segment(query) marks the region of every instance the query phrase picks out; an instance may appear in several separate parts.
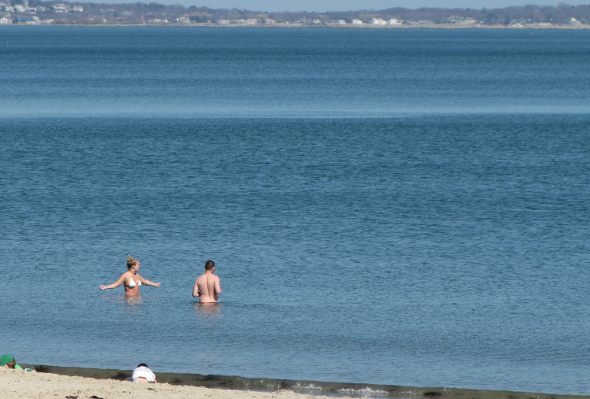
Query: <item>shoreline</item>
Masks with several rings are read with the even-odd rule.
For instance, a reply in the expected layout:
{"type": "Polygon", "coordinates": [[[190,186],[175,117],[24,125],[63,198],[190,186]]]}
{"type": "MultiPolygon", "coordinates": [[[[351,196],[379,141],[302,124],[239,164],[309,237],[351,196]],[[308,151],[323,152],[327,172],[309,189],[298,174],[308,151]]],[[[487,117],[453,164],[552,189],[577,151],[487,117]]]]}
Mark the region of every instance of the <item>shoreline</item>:
{"type": "Polygon", "coordinates": [[[23,366],[34,367],[37,373],[29,373],[5,369],[0,372],[0,385],[15,388],[13,394],[28,390],[24,397],[48,398],[77,396],[65,391],[69,385],[81,392],[82,388],[88,392],[87,396],[77,395],[78,399],[97,397],[105,399],[118,396],[121,392],[127,392],[131,389],[142,391],[137,398],[155,398],[165,395],[170,399],[178,398],[202,396],[212,399],[226,399],[230,394],[232,398],[253,399],[264,399],[277,398],[277,392],[287,399],[330,397],[357,398],[361,397],[374,398],[383,398],[498,399],[577,399],[590,396],[580,395],[541,393],[498,390],[483,390],[463,388],[417,387],[372,384],[290,380],[286,379],[250,378],[235,376],[209,375],[167,372],[157,372],[158,384],[136,384],[129,382],[132,370],[103,369],[23,364],[23,366]]]}
{"type": "Polygon", "coordinates": [[[361,26],[353,25],[324,25],[320,26],[314,25],[251,25],[229,24],[181,24],[177,23],[161,24],[151,24],[147,23],[139,24],[111,24],[107,23],[95,24],[74,24],[44,23],[15,23],[11,24],[0,24],[0,27],[78,27],[107,28],[111,27],[148,28],[185,28],[189,29],[194,28],[229,29],[231,28],[252,29],[310,29],[319,30],[323,29],[366,30],[386,30],[390,31],[409,30],[423,30],[427,29],[438,30],[590,30],[590,24],[576,25],[554,25],[534,24],[518,26],[502,25],[464,25],[442,24],[419,24],[403,26],[377,26],[365,25],[361,26]]]}

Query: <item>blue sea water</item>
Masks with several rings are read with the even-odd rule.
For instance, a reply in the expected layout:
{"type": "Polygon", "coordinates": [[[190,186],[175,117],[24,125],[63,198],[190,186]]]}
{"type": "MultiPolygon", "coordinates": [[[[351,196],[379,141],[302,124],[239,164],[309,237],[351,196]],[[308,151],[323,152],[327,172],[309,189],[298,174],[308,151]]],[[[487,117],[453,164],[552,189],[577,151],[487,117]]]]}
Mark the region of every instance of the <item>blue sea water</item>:
{"type": "Polygon", "coordinates": [[[158,371],[421,386],[436,386],[590,394],[590,307],[587,299],[590,219],[590,31],[496,30],[403,30],[0,27],[0,318],[0,352],[12,352],[24,363],[129,369],[143,361],[158,371]],[[128,253],[141,259],[143,276],[162,283],[160,288],[143,287],[140,301],[126,302],[121,289],[100,292],[97,285],[114,281],[124,270],[128,253]],[[196,306],[190,295],[194,280],[208,258],[216,260],[224,291],[219,307],[196,306]]]}

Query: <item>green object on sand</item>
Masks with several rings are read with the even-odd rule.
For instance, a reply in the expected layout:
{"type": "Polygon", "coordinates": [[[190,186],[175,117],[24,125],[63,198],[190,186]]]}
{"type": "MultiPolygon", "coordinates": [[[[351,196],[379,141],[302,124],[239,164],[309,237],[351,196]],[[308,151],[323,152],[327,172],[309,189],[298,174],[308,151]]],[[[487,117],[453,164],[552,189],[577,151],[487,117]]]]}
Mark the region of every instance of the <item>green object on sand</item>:
{"type": "Polygon", "coordinates": [[[0,357],[0,366],[4,366],[14,361],[15,360],[13,356],[11,355],[6,354],[1,356],[0,357]]]}

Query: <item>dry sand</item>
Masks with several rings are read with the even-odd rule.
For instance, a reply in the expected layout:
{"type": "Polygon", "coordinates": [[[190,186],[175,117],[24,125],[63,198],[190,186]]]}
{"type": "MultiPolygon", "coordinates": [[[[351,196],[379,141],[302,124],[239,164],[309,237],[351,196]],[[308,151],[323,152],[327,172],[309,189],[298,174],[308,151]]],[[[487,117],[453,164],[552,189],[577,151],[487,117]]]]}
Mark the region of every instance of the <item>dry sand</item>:
{"type": "Polygon", "coordinates": [[[108,379],[98,379],[43,373],[28,373],[23,371],[0,368],[0,397],[10,399],[116,399],[211,399],[312,399],[325,398],[327,397],[304,395],[284,390],[273,392],[268,392],[210,389],[204,387],[172,385],[164,383],[144,384],[108,379]]]}

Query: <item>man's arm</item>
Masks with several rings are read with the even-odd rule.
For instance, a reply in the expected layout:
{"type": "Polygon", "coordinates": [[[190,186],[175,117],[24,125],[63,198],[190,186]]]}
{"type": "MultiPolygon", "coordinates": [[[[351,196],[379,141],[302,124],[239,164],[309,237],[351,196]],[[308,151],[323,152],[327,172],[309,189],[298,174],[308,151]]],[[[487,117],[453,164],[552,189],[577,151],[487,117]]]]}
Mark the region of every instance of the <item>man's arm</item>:
{"type": "Polygon", "coordinates": [[[192,297],[196,298],[200,296],[199,288],[198,287],[197,280],[195,280],[195,282],[192,293],[192,297]]]}
{"type": "Polygon", "coordinates": [[[216,301],[217,300],[219,295],[220,295],[222,291],[220,282],[220,278],[218,277],[215,281],[215,293],[214,297],[216,301]]]}

